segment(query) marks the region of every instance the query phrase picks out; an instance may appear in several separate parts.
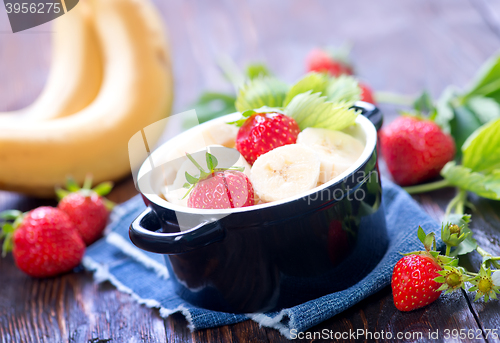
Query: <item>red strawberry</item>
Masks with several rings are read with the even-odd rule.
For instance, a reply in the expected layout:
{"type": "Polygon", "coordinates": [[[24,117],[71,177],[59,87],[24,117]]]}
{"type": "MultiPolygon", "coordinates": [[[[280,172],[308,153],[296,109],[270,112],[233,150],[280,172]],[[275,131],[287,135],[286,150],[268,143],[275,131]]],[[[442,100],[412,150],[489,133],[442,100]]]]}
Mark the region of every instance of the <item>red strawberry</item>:
{"type": "Polygon", "coordinates": [[[319,49],[312,49],[306,58],[306,64],[308,72],[326,72],[333,76],[338,76],[344,74],[352,75],[352,68],[346,63],[336,59],[332,56],[323,50],[319,49]]]}
{"type": "Polygon", "coordinates": [[[112,183],[103,183],[99,185],[92,190],[90,186],[91,181],[87,178],[85,187],[81,190],[72,180],[68,180],[68,189],[72,192],[67,192],[60,189],[57,192],[61,199],[58,204],[58,208],[67,214],[81,236],[84,242],[88,245],[92,243],[101,236],[107,222],[112,204],[109,200],[103,198],[112,188],[112,183]]]}
{"type": "Polygon", "coordinates": [[[199,182],[195,185],[189,196],[187,207],[194,208],[214,209],[231,208],[236,208],[250,206],[255,204],[253,187],[248,177],[243,173],[239,171],[223,171],[217,172],[210,176],[206,179],[199,182]]]}
{"type": "Polygon", "coordinates": [[[361,89],[361,100],[367,102],[374,104],[375,104],[375,101],[373,96],[373,92],[369,86],[361,82],[358,82],[358,84],[361,89]]]}
{"type": "Polygon", "coordinates": [[[249,178],[242,172],[243,167],[217,168],[218,162],[217,158],[206,151],[206,158],[208,171],[205,171],[191,155],[186,153],[189,160],[196,166],[199,171],[199,176],[195,177],[186,172],[186,182],[183,187],[189,188],[188,192],[189,196],[187,206],[191,208],[212,209],[218,209],[235,208],[255,205],[254,190],[249,178]]]}
{"type": "Polygon", "coordinates": [[[438,125],[431,121],[408,116],[403,116],[398,118],[388,126],[382,129],[379,134],[382,152],[388,168],[395,181],[402,186],[406,186],[418,183],[437,176],[444,165],[451,160],[452,160],[455,154],[455,145],[452,137],[441,130],[438,125]]]}
{"type": "Polygon", "coordinates": [[[57,208],[49,207],[40,207],[24,215],[19,211],[14,224],[8,223],[4,224],[3,230],[7,235],[3,250],[4,254],[12,249],[14,259],[17,266],[24,272],[33,277],[50,277],[69,271],[79,264],[85,252],[85,245],[68,216],[57,208]]]}
{"type": "Polygon", "coordinates": [[[292,118],[280,113],[254,113],[249,117],[239,129],[236,139],[236,148],[251,166],[259,156],[266,153],[271,150],[284,145],[296,143],[297,137],[300,131],[298,124],[292,118]]]}
{"type": "Polygon", "coordinates": [[[429,256],[412,254],[405,256],[398,261],[394,268],[391,283],[393,295],[394,303],[397,309],[401,311],[411,311],[425,306],[435,301],[441,295],[441,291],[437,291],[441,284],[433,280],[441,275],[438,272],[442,269],[433,258],[429,256]]]}

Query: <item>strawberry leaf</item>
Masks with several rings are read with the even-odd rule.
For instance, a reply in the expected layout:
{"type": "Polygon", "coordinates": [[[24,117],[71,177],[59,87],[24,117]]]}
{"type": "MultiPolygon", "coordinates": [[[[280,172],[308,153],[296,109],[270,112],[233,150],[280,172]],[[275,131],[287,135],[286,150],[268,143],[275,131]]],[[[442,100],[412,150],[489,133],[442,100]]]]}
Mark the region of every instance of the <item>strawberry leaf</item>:
{"type": "Polygon", "coordinates": [[[310,91],[313,93],[324,93],[328,84],[328,77],[325,73],[320,73],[312,72],[305,75],[304,77],[294,84],[288,92],[282,106],[287,106],[290,102],[296,95],[310,91]]]}
{"type": "Polygon", "coordinates": [[[494,100],[490,98],[477,96],[470,98],[467,102],[467,104],[471,110],[475,113],[481,123],[485,124],[493,120],[500,118],[500,105],[494,100]]]}
{"type": "Polygon", "coordinates": [[[328,102],[326,97],[321,97],[319,93],[311,94],[311,91],[295,96],[284,110],[286,114],[294,119],[302,130],[308,127],[324,128],[332,130],[341,130],[355,123],[356,117],[360,112],[350,108],[350,104],[343,102],[334,103],[328,102]]]}
{"type": "Polygon", "coordinates": [[[453,108],[451,104],[451,100],[456,96],[455,91],[453,87],[447,87],[442,93],[437,102],[436,107],[436,112],[432,118],[438,126],[440,126],[443,131],[447,133],[451,133],[451,129],[450,122],[454,117],[454,113],[453,108]]]}
{"type": "Polygon", "coordinates": [[[475,96],[486,96],[494,99],[498,102],[500,102],[500,54],[496,54],[483,64],[479,71],[476,75],[474,82],[465,96],[467,98],[475,96]]]}
{"type": "Polygon", "coordinates": [[[326,91],[327,100],[334,103],[337,102],[342,102],[347,103],[351,106],[357,101],[361,100],[361,89],[359,86],[358,82],[354,77],[346,75],[342,75],[335,78],[331,78],[328,84],[326,91]]]}
{"type": "Polygon", "coordinates": [[[236,100],[236,96],[232,94],[210,92],[206,92],[201,95],[197,101],[192,107],[195,107],[197,122],[190,118],[185,120],[183,124],[183,128],[188,128],[227,114],[237,112],[234,104],[236,100]]]}
{"type": "Polygon", "coordinates": [[[104,196],[110,193],[114,185],[113,182],[103,182],[92,189],[94,192],[101,196],[104,196]]]}
{"type": "Polygon", "coordinates": [[[434,106],[433,101],[429,94],[425,89],[420,96],[415,100],[413,104],[413,108],[417,111],[423,113],[431,113],[435,110],[434,106]]]}
{"type": "Polygon", "coordinates": [[[213,155],[207,152],[206,155],[207,166],[209,170],[209,172],[211,172],[217,167],[218,163],[218,162],[217,158],[213,155]]]}
{"type": "Polygon", "coordinates": [[[67,190],[71,192],[75,192],[81,189],[80,187],[72,177],[68,177],[67,179],[66,186],[67,190]]]}
{"type": "Polygon", "coordinates": [[[236,109],[240,112],[265,106],[276,107],[282,106],[284,100],[289,86],[285,83],[273,77],[259,77],[245,83],[239,90],[235,105],[236,109]]]}
{"type": "Polygon", "coordinates": [[[0,213],[0,219],[9,220],[14,220],[19,217],[22,213],[21,211],[15,210],[6,210],[1,212],[0,213]]]}
{"type": "Polygon", "coordinates": [[[463,157],[462,163],[464,167],[469,168],[473,171],[480,172],[489,172],[496,169],[500,169],[500,159],[497,157],[500,156],[500,135],[497,133],[500,132],[500,119],[498,119],[482,126],[471,135],[465,142],[462,147],[463,157]]]}
{"type": "Polygon", "coordinates": [[[187,172],[185,172],[185,176],[187,181],[188,181],[188,183],[192,184],[196,184],[199,180],[199,179],[192,176],[187,172]]]}
{"type": "Polygon", "coordinates": [[[92,184],[93,178],[91,174],[88,174],[85,178],[84,183],[82,189],[86,190],[90,190],[92,186],[92,184]]]}
{"type": "Polygon", "coordinates": [[[191,184],[186,182],[185,184],[184,182],[183,188],[189,189],[191,186],[191,184]]]}
{"type": "Polygon", "coordinates": [[[448,162],[441,171],[441,175],[452,185],[477,194],[482,197],[495,200],[500,200],[500,169],[494,170],[490,173],[486,174],[477,172],[474,172],[469,168],[459,165],[454,162],[448,162]]]}
{"type": "Polygon", "coordinates": [[[249,64],[246,69],[246,76],[251,80],[255,79],[260,77],[271,76],[271,73],[267,67],[267,66],[261,63],[252,63],[254,64],[249,64]]]}
{"type": "Polygon", "coordinates": [[[421,227],[420,225],[418,228],[417,235],[419,239],[422,243],[423,244],[425,244],[425,241],[426,235],[424,231],[421,227]]]}

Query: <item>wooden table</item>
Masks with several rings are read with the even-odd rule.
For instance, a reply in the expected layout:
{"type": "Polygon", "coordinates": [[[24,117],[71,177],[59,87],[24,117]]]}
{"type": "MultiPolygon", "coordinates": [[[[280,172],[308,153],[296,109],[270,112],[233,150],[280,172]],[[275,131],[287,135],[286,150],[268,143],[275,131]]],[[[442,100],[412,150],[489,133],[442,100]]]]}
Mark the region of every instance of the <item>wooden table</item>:
{"type": "MultiPolygon", "coordinates": [[[[231,90],[214,63],[221,54],[228,54],[241,66],[252,61],[264,61],[279,76],[291,82],[304,73],[304,57],[312,47],[324,45],[339,45],[346,41],[354,43],[352,54],[357,73],[375,89],[413,94],[425,88],[436,98],[447,84],[464,87],[484,60],[500,47],[500,4],[492,0],[432,0],[410,1],[382,0],[374,1],[286,0],[277,1],[255,0],[242,1],[214,0],[158,1],[156,1],[170,32],[176,82],[176,113],[188,109],[202,90],[231,90]]],[[[119,292],[109,283],[94,285],[91,273],[81,271],[50,279],[39,280],[30,278],[17,270],[11,257],[0,259],[0,342],[103,342],[108,339],[114,342],[270,342],[287,341],[277,331],[260,327],[252,321],[191,333],[180,314],[163,320],[157,311],[137,304],[130,296],[119,292]]],[[[363,329],[373,332],[390,332],[396,338],[397,333],[424,333],[423,341],[428,340],[428,332],[439,330],[439,340],[444,341],[445,329],[463,329],[473,333],[475,338],[463,341],[500,341],[487,335],[489,329],[500,329],[499,302],[473,303],[470,295],[460,292],[444,296],[426,308],[409,313],[401,313],[395,309],[389,286],[343,313],[309,330],[314,333],[326,329],[336,332],[348,332],[363,329]]],[[[50,59],[50,25],[44,25],[26,32],[11,34],[4,9],[0,5],[0,91],[0,111],[20,108],[30,103],[43,88],[50,59]]],[[[478,242],[496,254],[500,254],[500,203],[471,197],[477,210],[473,215],[472,227],[478,242]]],[[[415,197],[436,220],[441,220],[444,205],[455,195],[452,189],[415,197]]],[[[28,210],[40,205],[55,203],[0,191],[0,210],[11,208],[28,210]]],[[[117,185],[110,197],[120,203],[136,193],[131,180],[127,179],[117,185]]],[[[396,107],[381,105],[388,121],[396,115],[396,107]]],[[[477,265],[479,258],[475,255],[470,262],[477,265]]]]}

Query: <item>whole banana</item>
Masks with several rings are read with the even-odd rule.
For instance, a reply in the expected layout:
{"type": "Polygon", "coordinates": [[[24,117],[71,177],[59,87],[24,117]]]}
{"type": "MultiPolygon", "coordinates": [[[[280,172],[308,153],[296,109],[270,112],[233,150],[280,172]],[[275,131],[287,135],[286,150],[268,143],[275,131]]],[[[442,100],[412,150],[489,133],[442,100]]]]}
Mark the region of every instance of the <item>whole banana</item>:
{"type": "MultiPolygon", "coordinates": [[[[98,36],[102,46],[104,61],[104,75],[102,87],[95,101],[83,110],[68,117],[32,124],[11,123],[0,127],[0,188],[40,196],[50,196],[54,194],[54,186],[63,183],[67,175],[72,175],[80,184],[88,173],[92,172],[95,182],[120,179],[131,172],[127,148],[129,139],[139,130],[169,115],[171,109],[173,84],[169,52],[161,20],[150,0],[95,0],[92,5],[98,36]]],[[[155,136],[147,136],[150,146],[161,134],[160,130],[155,130],[155,136]]]]}
{"type": "Polygon", "coordinates": [[[76,113],[86,107],[96,98],[102,83],[102,63],[101,48],[99,44],[89,3],[82,1],[74,9],[54,21],[53,27],[52,58],[51,67],[46,85],[38,98],[29,106],[21,110],[8,112],[0,112],[0,126],[8,121],[19,120],[39,121],[63,117],[76,113]]]}

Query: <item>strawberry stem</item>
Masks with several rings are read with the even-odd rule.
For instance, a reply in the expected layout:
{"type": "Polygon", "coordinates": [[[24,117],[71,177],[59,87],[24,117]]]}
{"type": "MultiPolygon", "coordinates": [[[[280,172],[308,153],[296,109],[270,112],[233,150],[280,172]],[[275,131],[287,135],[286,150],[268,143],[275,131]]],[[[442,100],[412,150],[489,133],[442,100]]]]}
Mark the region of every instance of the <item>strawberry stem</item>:
{"type": "Polygon", "coordinates": [[[463,214],[464,212],[464,207],[466,202],[466,198],[467,194],[465,190],[459,190],[459,191],[455,197],[451,200],[446,209],[445,214],[445,218],[449,216],[450,215],[452,211],[457,214],[463,214]]]}
{"type": "Polygon", "coordinates": [[[451,185],[448,180],[444,179],[442,180],[426,184],[419,185],[415,186],[406,187],[402,188],[410,194],[415,194],[436,190],[451,186],[451,185]]]}
{"type": "Polygon", "coordinates": [[[449,256],[451,251],[451,247],[450,245],[446,245],[446,249],[445,256],[449,256]]]}

